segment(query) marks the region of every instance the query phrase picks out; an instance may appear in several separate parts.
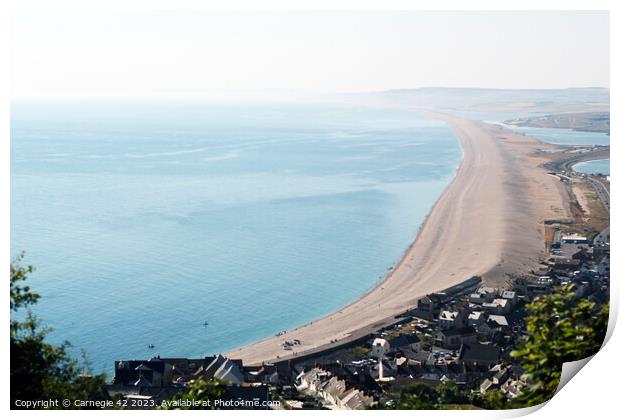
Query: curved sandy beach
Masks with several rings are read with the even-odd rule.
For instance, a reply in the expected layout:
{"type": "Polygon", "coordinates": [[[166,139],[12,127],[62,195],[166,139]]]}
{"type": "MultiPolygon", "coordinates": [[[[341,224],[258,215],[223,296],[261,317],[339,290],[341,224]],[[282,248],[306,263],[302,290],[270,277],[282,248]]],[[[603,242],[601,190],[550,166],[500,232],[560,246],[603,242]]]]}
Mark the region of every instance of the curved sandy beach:
{"type": "Polygon", "coordinates": [[[537,267],[545,252],[544,219],[567,218],[565,194],[557,179],[548,175],[540,165],[544,158],[534,155],[542,144],[532,138],[517,134],[497,126],[441,114],[431,114],[450,125],[460,140],[463,151],[463,159],[454,179],[433,207],[417,237],[398,264],[379,286],[346,307],[311,323],[292,330],[281,336],[271,337],[227,353],[228,357],[243,359],[246,365],[289,358],[330,346],[335,340],[339,342],[361,336],[386,323],[396,315],[414,306],[419,297],[450,287],[475,275],[480,275],[485,283],[502,286],[506,279],[505,273],[524,272],[537,267]],[[282,349],[282,342],[299,338],[301,344],[294,347],[295,352],[282,349]]]}

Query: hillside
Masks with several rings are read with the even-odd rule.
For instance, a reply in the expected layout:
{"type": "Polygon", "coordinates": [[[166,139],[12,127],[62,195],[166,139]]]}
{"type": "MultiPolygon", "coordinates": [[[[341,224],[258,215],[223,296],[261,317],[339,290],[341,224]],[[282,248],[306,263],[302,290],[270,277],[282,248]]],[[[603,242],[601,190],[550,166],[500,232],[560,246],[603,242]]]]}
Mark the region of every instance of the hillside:
{"type": "Polygon", "coordinates": [[[505,121],[506,124],[519,126],[548,128],[569,128],[578,131],[603,132],[610,134],[610,114],[607,112],[588,112],[586,113],[570,113],[547,115],[536,117],[518,119],[505,121]]]}
{"type": "Polygon", "coordinates": [[[431,108],[438,110],[452,110],[510,112],[578,113],[587,112],[609,113],[609,89],[597,87],[586,88],[548,89],[505,89],[429,87],[425,88],[391,90],[378,92],[355,93],[338,95],[340,99],[353,100],[361,100],[383,105],[390,104],[404,106],[431,108]]]}

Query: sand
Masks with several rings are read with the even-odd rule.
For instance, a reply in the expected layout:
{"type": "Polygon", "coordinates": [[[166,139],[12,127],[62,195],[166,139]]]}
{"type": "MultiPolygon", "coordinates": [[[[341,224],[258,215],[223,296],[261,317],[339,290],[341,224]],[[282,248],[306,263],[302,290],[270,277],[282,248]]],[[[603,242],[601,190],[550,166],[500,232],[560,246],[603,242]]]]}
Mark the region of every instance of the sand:
{"type": "Polygon", "coordinates": [[[544,219],[567,219],[567,197],[558,179],[547,174],[541,166],[544,158],[536,150],[553,147],[526,136],[517,134],[498,126],[440,114],[430,114],[448,123],[459,138],[463,152],[463,159],[454,179],[435,204],[415,240],[396,267],[377,287],[351,304],[314,322],[227,353],[227,357],[243,359],[246,365],[289,358],[341,343],[363,335],[392,320],[394,316],[415,306],[418,298],[459,283],[475,275],[480,275],[486,284],[503,287],[507,280],[506,273],[519,273],[538,268],[545,255],[544,219]],[[302,341],[291,350],[284,350],[281,343],[296,339],[302,341]]]}

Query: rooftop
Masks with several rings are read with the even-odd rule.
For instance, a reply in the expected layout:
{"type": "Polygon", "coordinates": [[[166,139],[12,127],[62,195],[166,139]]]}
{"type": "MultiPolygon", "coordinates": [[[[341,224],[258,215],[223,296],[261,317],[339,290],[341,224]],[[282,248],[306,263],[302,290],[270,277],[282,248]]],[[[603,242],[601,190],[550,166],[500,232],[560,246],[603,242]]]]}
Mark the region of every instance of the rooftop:
{"type": "Polygon", "coordinates": [[[508,326],[508,323],[504,315],[491,315],[488,317],[488,321],[497,323],[498,325],[503,326],[508,326]]]}
{"type": "Polygon", "coordinates": [[[491,363],[491,362],[495,362],[499,359],[501,352],[500,348],[492,345],[488,345],[475,343],[469,344],[462,344],[460,351],[460,359],[466,361],[470,361],[477,362],[479,361],[491,363]]]}
{"type": "Polygon", "coordinates": [[[442,320],[454,320],[458,316],[458,312],[456,311],[449,311],[445,310],[441,312],[439,319],[442,320]]]}
{"type": "Polygon", "coordinates": [[[420,342],[420,340],[416,335],[408,334],[403,334],[391,340],[389,340],[390,347],[394,348],[407,346],[413,344],[420,342]]]}

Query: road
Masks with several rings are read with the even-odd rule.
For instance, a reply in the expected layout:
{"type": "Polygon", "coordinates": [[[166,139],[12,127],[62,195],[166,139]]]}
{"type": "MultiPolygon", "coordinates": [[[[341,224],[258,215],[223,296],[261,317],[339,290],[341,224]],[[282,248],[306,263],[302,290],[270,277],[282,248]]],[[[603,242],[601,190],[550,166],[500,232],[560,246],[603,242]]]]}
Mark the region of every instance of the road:
{"type": "Polygon", "coordinates": [[[579,173],[573,170],[573,166],[578,163],[599,159],[609,158],[610,154],[609,146],[597,146],[591,150],[570,156],[569,157],[549,162],[544,165],[547,170],[565,175],[569,177],[580,177],[584,179],[593,186],[605,208],[610,211],[610,195],[604,184],[595,177],[591,175],[579,173]]]}
{"type": "Polygon", "coordinates": [[[572,167],[576,164],[582,162],[600,159],[609,159],[610,153],[609,146],[598,146],[589,151],[574,154],[568,157],[550,162],[549,162],[544,165],[546,169],[555,172],[572,172],[572,167]]]}
{"type": "Polygon", "coordinates": [[[609,192],[604,185],[604,184],[594,177],[587,175],[586,180],[593,186],[597,193],[601,201],[604,205],[609,212],[610,210],[610,196],[609,192]]]}

